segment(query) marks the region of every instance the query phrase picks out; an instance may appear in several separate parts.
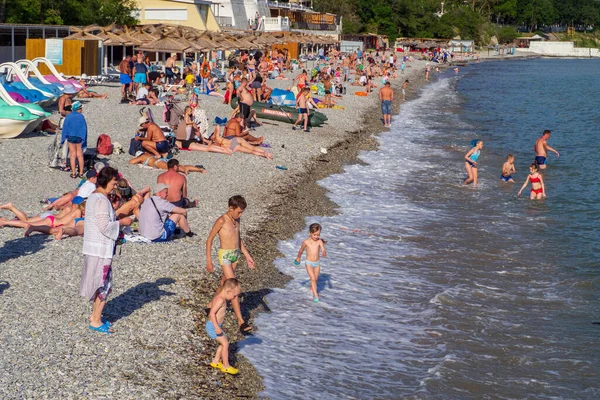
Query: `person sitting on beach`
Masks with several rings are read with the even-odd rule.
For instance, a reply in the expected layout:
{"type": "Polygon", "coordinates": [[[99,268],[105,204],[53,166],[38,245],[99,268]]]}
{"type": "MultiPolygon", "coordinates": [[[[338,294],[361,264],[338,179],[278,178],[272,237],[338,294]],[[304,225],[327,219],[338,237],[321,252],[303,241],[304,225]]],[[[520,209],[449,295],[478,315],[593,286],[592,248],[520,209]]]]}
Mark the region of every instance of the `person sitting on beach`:
{"type": "Polygon", "coordinates": [[[130,102],[131,105],[155,105],[159,101],[154,92],[150,90],[151,87],[151,83],[147,82],[140,86],[137,92],[135,101],[130,102]]]}
{"type": "MultiPolygon", "coordinates": [[[[58,109],[61,119],[67,116],[71,111],[70,107],[73,102],[73,98],[77,95],[78,91],[72,86],[66,86],[66,87],[62,95],[58,99],[57,103],[58,109]]],[[[61,125],[60,122],[59,120],[59,125],[61,125]]]]}
{"type": "Polygon", "coordinates": [[[198,204],[198,200],[196,197],[192,202],[187,196],[187,181],[186,174],[179,173],[179,161],[173,158],[167,162],[168,170],[157,177],[157,183],[162,183],[169,186],[167,200],[177,207],[186,208],[195,208],[198,204]]]}
{"type": "Polygon", "coordinates": [[[206,85],[206,93],[209,95],[224,98],[224,95],[218,91],[218,87],[215,85],[214,81],[214,77],[210,77],[207,82],[206,85]]]}
{"type": "Polygon", "coordinates": [[[530,199],[532,200],[536,199],[539,200],[546,197],[545,187],[543,177],[539,172],[538,164],[534,162],[529,166],[530,173],[527,177],[526,181],[518,192],[517,196],[518,198],[531,181],[532,188],[530,192],[530,199]]]}
{"type": "Polygon", "coordinates": [[[320,224],[314,223],[309,226],[309,238],[303,241],[302,245],[294,262],[296,265],[300,265],[300,260],[303,253],[306,249],[306,255],[305,266],[311,282],[311,291],[313,294],[313,302],[319,302],[319,299],[317,289],[317,284],[320,271],[320,256],[326,257],[326,251],[324,246],[326,241],[320,238],[321,228],[320,224]]]}
{"type": "MultiPolygon", "coordinates": [[[[141,164],[145,166],[150,167],[155,169],[168,170],[168,160],[164,158],[158,158],[150,154],[140,152],[141,154],[129,160],[129,164],[135,165],[136,164],[141,164]]],[[[178,171],[187,175],[187,174],[191,172],[195,172],[206,173],[206,170],[200,165],[179,165],[178,171]]]]}
{"type": "Polygon", "coordinates": [[[263,82],[261,89],[262,91],[262,97],[260,101],[264,102],[268,102],[270,100],[273,89],[267,86],[266,82],[263,82]]]}
{"type": "MultiPolygon", "coordinates": [[[[240,195],[236,195],[229,198],[227,212],[218,218],[214,224],[210,232],[206,241],[206,268],[209,273],[214,272],[214,267],[212,261],[212,247],[215,236],[219,235],[220,247],[218,254],[218,258],[222,273],[221,282],[220,286],[217,290],[217,295],[223,291],[225,282],[229,279],[234,278],[239,257],[243,254],[250,269],[255,269],[255,264],[241,238],[241,232],[240,227],[241,221],[241,217],[247,206],[246,200],[240,195]]],[[[241,334],[248,334],[253,328],[243,320],[239,299],[236,297],[231,300],[231,304],[238,322],[239,327],[241,334]]],[[[212,301],[208,306],[212,310],[214,305],[212,301]]]]}
{"type": "Polygon", "coordinates": [[[164,242],[172,240],[177,226],[179,226],[188,238],[195,235],[190,229],[187,219],[187,211],[183,208],[175,206],[167,200],[169,186],[159,182],[154,189],[154,195],[142,203],[139,214],[139,230],[141,235],[154,242],[164,242]]]}
{"type": "Polygon", "coordinates": [[[6,226],[26,229],[30,226],[47,226],[52,228],[61,226],[74,227],[79,218],[82,218],[82,215],[85,209],[85,201],[73,206],[71,209],[62,211],[57,215],[54,215],[50,212],[46,212],[34,217],[29,217],[22,211],[16,208],[11,202],[0,206],[0,210],[4,209],[10,211],[16,216],[17,220],[8,220],[5,218],[0,218],[0,227],[6,226]]]}
{"type": "Polygon", "coordinates": [[[237,113],[234,118],[228,121],[224,128],[224,132],[223,137],[227,139],[238,138],[242,138],[249,143],[254,145],[258,145],[263,142],[264,138],[263,136],[255,137],[249,134],[247,130],[244,130],[242,125],[244,120],[242,113],[237,113]]]}
{"type": "Polygon", "coordinates": [[[483,147],[483,141],[477,139],[472,141],[472,148],[466,153],[464,157],[465,161],[465,167],[468,174],[468,178],[462,183],[465,185],[472,183],[476,186],[478,179],[478,159],[480,155],[480,152],[483,147]]]}
{"type": "Polygon", "coordinates": [[[218,345],[213,359],[210,366],[228,374],[234,375],[238,373],[238,369],[232,367],[229,363],[229,342],[222,328],[223,323],[225,316],[228,301],[232,302],[237,299],[241,291],[240,283],[236,278],[231,278],[224,281],[220,292],[217,293],[211,301],[212,305],[209,312],[208,319],[205,326],[205,330],[210,338],[217,341],[218,345]]]}
{"type": "Polygon", "coordinates": [[[156,123],[152,122],[146,117],[142,116],[139,121],[140,130],[146,132],[144,136],[136,136],[135,140],[142,142],[143,149],[148,152],[157,157],[166,156],[169,151],[169,144],[162,130],[156,123]]]}
{"type": "Polygon", "coordinates": [[[514,183],[514,178],[513,180],[512,174],[516,172],[516,170],[514,164],[515,158],[512,154],[508,154],[506,158],[506,162],[504,163],[502,167],[501,180],[508,183],[514,183]]]}
{"type": "Polygon", "coordinates": [[[108,94],[99,94],[93,91],[89,90],[87,90],[87,86],[85,80],[80,78],[79,83],[83,88],[77,93],[76,97],[83,98],[97,98],[106,99],[108,96],[108,94]]]}
{"type": "Polygon", "coordinates": [[[137,219],[139,216],[139,209],[145,200],[150,197],[150,187],[147,186],[137,192],[132,188],[130,183],[126,179],[122,178],[117,181],[115,196],[116,196],[115,203],[115,213],[118,220],[134,215],[137,219]]]}
{"type": "Polygon", "coordinates": [[[223,138],[220,134],[220,127],[216,126],[214,131],[209,140],[211,140],[217,145],[231,150],[234,152],[240,152],[257,156],[266,158],[270,160],[273,159],[272,154],[262,149],[256,147],[252,145],[242,138],[235,137],[231,139],[223,138]]]}

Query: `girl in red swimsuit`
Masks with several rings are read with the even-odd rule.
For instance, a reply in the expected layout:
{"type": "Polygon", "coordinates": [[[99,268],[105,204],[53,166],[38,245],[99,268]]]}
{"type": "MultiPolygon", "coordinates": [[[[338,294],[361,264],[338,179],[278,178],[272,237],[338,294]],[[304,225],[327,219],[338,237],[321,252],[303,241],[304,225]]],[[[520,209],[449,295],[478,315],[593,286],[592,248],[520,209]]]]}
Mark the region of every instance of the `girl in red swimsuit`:
{"type": "Polygon", "coordinates": [[[544,181],[542,175],[538,171],[538,167],[537,163],[534,163],[529,166],[530,173],[522,187],[516,196],[520,196],[523,190],[525,189],[529,182],[531,182],[532,188],[530,194],[530,200],[546,198],[544,181]]]}

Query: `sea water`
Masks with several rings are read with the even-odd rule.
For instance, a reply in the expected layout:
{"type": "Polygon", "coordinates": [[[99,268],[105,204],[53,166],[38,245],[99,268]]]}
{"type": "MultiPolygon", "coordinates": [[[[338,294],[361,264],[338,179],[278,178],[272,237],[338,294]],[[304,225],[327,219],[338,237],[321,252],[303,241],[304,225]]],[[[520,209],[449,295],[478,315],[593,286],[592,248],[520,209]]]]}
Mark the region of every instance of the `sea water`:
{"type": "Polygon", "coordinates": [[[379,150],[360,154],[365,164],[354,164],[320,182],[339,206],[339,214],[331,217],[312,216],[305,223],[319,222],[323,227],[321,237],[328,240],[318,285],[322,302],[313,304],[306,269],[292,263],[308,232],[300,232],[292,239],[278,243],[283,256],[276,261],[278,269],[294,278],[284,287],[266,297],[271,312],[256,317],[257,335],[241,343],[241,352],[251,360],[265,380],[264,395],[274,399],[596,399],[600,398],[600,323],[600,282],[598,224],[600,209],[598,198],[598,168],[600,160],[600,62],[596,60],[533,60],[477,64],[442,74],[423,89],[419,98],[402,105],[390,131],[381,133],[379,150]],[[560,158],[550,153],[544,177],[548,199],[539,202],[516,196],[534,159],[533,144],[545,128],[553,131],[549,143],[560,152],[560,158]],[[474,138],[484,140],[477,187],[460,185],[466,176],[463,158],[474,138]],[[499,178],[502,163],[509,152],[516,156],[515,184],[502,183],[499,178]]]}

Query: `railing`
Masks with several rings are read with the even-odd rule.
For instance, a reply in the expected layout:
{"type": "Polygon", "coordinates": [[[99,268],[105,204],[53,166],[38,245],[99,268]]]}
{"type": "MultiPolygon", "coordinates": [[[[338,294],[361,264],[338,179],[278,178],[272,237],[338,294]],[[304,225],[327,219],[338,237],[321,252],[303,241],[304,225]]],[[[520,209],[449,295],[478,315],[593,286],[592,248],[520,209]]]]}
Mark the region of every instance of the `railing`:
{"type": "Polygon", "coordinates": [[[229,27],[233,26],[233,19],[232,17],[222,16],[217,16],[215,17],[220,27],[229,27]]]}
{"type": "Polygon", "coordinates": [[[269,7],[278,8],[283,8],[300,11],[312,11],[312,9],[303,5],[288,3],[280,3],[277,1],[268,1],[267,4],[269,7]]]}
{"type": "Polygon", "coordinates": [[[263,17],[263,23],[264,31],[268,32],[271,31],[290,31],[290,25],[289,18],[285,17],[263,17]]]}
{"type": "Polygon", "coordinates": [[[331,31],[337,31],[339,30],[337,25],[333,24],[315,24],[304,22],[298,21],[300,22],[293,22],[291,27],[294,29],[308,30],[331,31]]]}

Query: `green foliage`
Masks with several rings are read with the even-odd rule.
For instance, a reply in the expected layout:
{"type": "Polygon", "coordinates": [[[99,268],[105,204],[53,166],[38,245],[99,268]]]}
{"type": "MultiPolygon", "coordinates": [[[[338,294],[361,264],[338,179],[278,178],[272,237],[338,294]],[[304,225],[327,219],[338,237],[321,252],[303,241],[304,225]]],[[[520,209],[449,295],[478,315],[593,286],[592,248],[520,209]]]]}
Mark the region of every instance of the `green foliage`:
{"type": "Polygon", "coordinates": [[[93,24],[106,25],[111,23],[132,25],[138,22],[129,15],[136,7],[134,0],[15,0],[6,0],[5,13],[5,21],[9,23],[32,23],[78,25],[88,25],[93,24]]]}
{"type": "Polygon", "coordinates": [[[499,28],[496,36],[497,36],[499,43],[503,44],[512,42],[515,39],[520,36],[515,27],[511,26],[504,26],[500,28],[499,28]]]}

